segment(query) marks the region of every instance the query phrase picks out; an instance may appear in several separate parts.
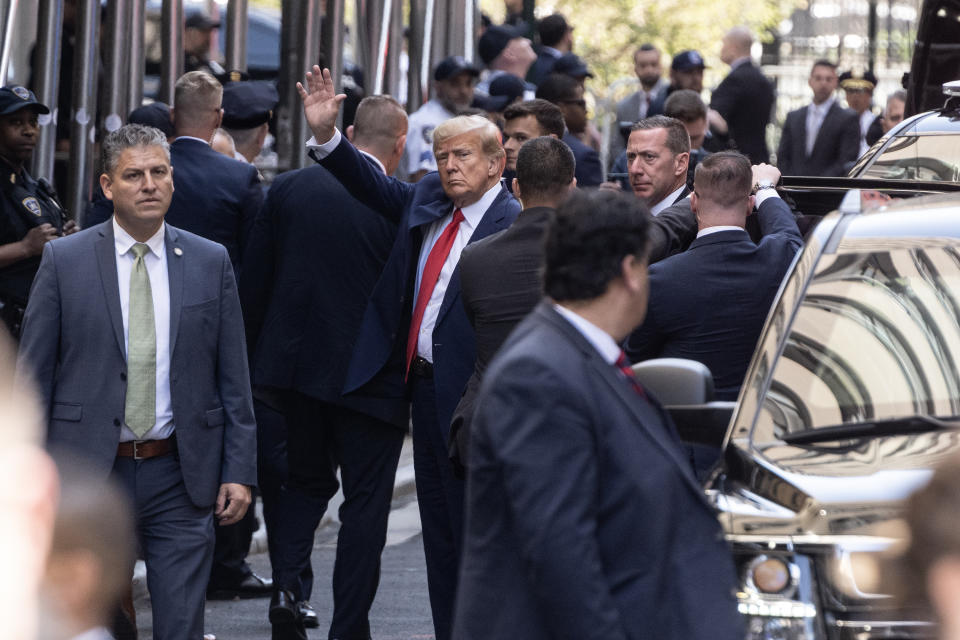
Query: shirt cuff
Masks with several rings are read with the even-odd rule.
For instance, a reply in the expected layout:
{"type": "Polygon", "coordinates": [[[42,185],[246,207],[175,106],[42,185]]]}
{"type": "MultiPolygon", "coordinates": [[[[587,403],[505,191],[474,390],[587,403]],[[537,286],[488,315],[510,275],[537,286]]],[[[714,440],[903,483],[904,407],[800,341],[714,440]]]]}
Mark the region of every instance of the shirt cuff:
{"type": "Polygon", "coordinates": [[[326,142],[319,145],[313,135],[306,143],[308,151],[313,151],[313,156],[318,160],[322,159],[329,155],[341,142],[342,136],[339,130],[335,128],[334,135],[326,142]]]}
{"type": "Polygon", "coordinates": [[[766,188],[757,191],[755,195],[755,205],[758,210],[763,202],[770,198],[781,198],[775,188],[766,188]]]}

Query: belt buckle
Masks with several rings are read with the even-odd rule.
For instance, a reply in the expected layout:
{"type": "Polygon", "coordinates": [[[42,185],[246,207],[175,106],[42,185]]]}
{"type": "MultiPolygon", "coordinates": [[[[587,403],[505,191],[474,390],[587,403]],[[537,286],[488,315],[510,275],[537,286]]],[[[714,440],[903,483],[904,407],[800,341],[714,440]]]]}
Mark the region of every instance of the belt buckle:
{"type": "Polygon", "coordinates": [[[138,453],[138,444],[145,441],[140,441],[134,440],[132,442],[133,456],[132,456],[134,460],[146,459],[138,453]]]}

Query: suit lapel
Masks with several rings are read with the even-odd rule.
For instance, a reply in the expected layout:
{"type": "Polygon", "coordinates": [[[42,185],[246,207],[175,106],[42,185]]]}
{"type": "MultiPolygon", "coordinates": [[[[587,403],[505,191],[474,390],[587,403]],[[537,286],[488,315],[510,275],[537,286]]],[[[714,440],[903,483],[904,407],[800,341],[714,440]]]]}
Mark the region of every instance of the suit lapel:
{"type": "Polygon", "coordinates": [[[109,315],[119,350],[125,359],[126,354],[117,270],[116,251],[112,219],[100,225],[98,231],[101,237],[95,243],[101,282],[109,315]]]}
{"type": "Polygon", "coordinates": [[[185,255],[178,242],[179,236],[176,229],[169,225],[165,225],[165,251],[166,255],[169,286],[170,320],[169,352],[172,357],[176,343],[179,327],[183,296],[183,279],[185,255]]]}
{"type": "Polygon", "coordinates": [[[621,404],[634,416],[636,425],[643,430],[662,452],[676,464],[685,480],[693,491],[704,500],[703,491],[695,479],[690,460],[686,458],[678,438],[673,438],[668,430],[672,428],[672,424],[653,398],[640,398],[628,382],[622,378],[616,367],[604,361],[598,352],[582,335],[579,331],[557,313],[548,303],[544,302],[537,310],[547,321],[561,331],[583,351],[588,358],[588,364],[593,370],[594,374],[604,381],[621,404]],[[652,426],[659,423],[660,427],[652,426]]]}
{"type": "MultiPolygon", "coordinates": [[[[477,227],[472,234],[468,244],[477,241],[509,226],[510,222],[507,217],[507,210],[505,203],[512,197],[506,190],[501,187],[501,191],[485,213],[477,227]]],[[[460,279],[459,268],[455,270],[447,286],[437,319],[438,326],[459,296],[460,290],[460,279]]]]}
{"type": "Polygon", "coordinates": [[[796,126],[798,130],[796,139],[800,141],[803,145],[801,148],[803,158],[808,157],[806,151],[806,140],[807,130],[806,125],[808,113],[810,106],[808,105],[802,109],[796,126]]]}

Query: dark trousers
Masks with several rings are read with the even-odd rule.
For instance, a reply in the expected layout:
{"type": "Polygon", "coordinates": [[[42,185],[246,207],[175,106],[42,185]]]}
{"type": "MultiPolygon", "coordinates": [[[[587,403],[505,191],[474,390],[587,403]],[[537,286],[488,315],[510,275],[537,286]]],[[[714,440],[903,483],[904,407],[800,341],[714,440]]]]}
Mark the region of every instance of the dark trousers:
{"type": "MultiPolygon", "coordinates": [[[[284,513],[279,500],[280,493],[288,479],[287,438],[287,430],[286,419],[279,409],[254,397],[254,408],[257,425],[258,451],[258,482],[263,505],[263,518],[267,533],[268,551],[272,566],[276,566],[278,554],[276,541],[278,521],[283,520],[292,520],[298,522],[307,530],[312,532],[311,525],[315,518],[304,512],[284,513]]],[[[300,600],[309,601],[312,592],[313,574],[310,556],[307,555],[300,570],[299,590],[295,590],[300,600]]]]}
{"type": "Polygon", "coordinates": [[[256,526],[255,505],[257,497],[254,493],[253,501],[242,519],[233,525],[221,526],[215,526],[215,545],[212,566],[208,589],[213,590],[220,588],[228,589],[237,585],[253,572],[246,561],[256,526]]]}
{"type": "Polygon", "coordinates": [[[415,476],[427,570],[428,586],[436,639],[447,640],[451,637],[454,602],[463,531],[464,483],[454,475],[436,412],[435,388],[433,380],[412,376],[412,416],[415,476]]]}
{"type": "Polygon", "coordinates": [[[312,549],[315,529],[338,485],[336,471],[339,466],[345,500],[339,511],[340,527],[333,577],[334,607],[329,637],[341,640],[367,640],[370,636],[368,614],[379,584],[380,558],[385,542],[393,486],[404,434],[399,428],[366,415],[293,392],[288,397],[287,421],[289,476],[287,485],[280,493],[278,504],[284,513],[300,513],[311,520],[309,529],[300,522],[281,519],[277,524],[277,561],[272,565],[275,586],[293,591],[299,600],[300,568],[312,549]]]}
{"type": "Polygon", "coordinates": [[[205,592],[211,566],[214,541],[213,507],[199,508],[192,503],[185,490],[178,457],[174,454],[142,460],[117,457],[112,473],[128,492],[135,510],[137,532],[141,554],[146,563],[148,587],[152,603],[154,640],[196,640],[203,635],[205,592]]]}

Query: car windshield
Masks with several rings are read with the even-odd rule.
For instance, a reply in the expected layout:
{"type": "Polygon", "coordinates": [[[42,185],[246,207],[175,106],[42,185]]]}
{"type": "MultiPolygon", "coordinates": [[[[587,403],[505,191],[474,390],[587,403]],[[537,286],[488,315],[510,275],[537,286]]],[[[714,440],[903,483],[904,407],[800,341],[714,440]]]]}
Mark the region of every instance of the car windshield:
{"type": "Polygon", "coordinates": [[[781,440],[788,434],[819,428],[919,415],[947,417],[960,415],[960,248],[954,239],[906,238],[895,241],[848,240],[856,249],[822,256],[793,322],[781,357],[777,360],[754,435],[762,441],[781,440]]]}
{"type": "Polygon", "coordinates": [[[954,134],[927,134],[925,135],[908,135],[898,136],[883,152],[859,177],[908,180],[960,182],[960,137],[954,134]]]}

